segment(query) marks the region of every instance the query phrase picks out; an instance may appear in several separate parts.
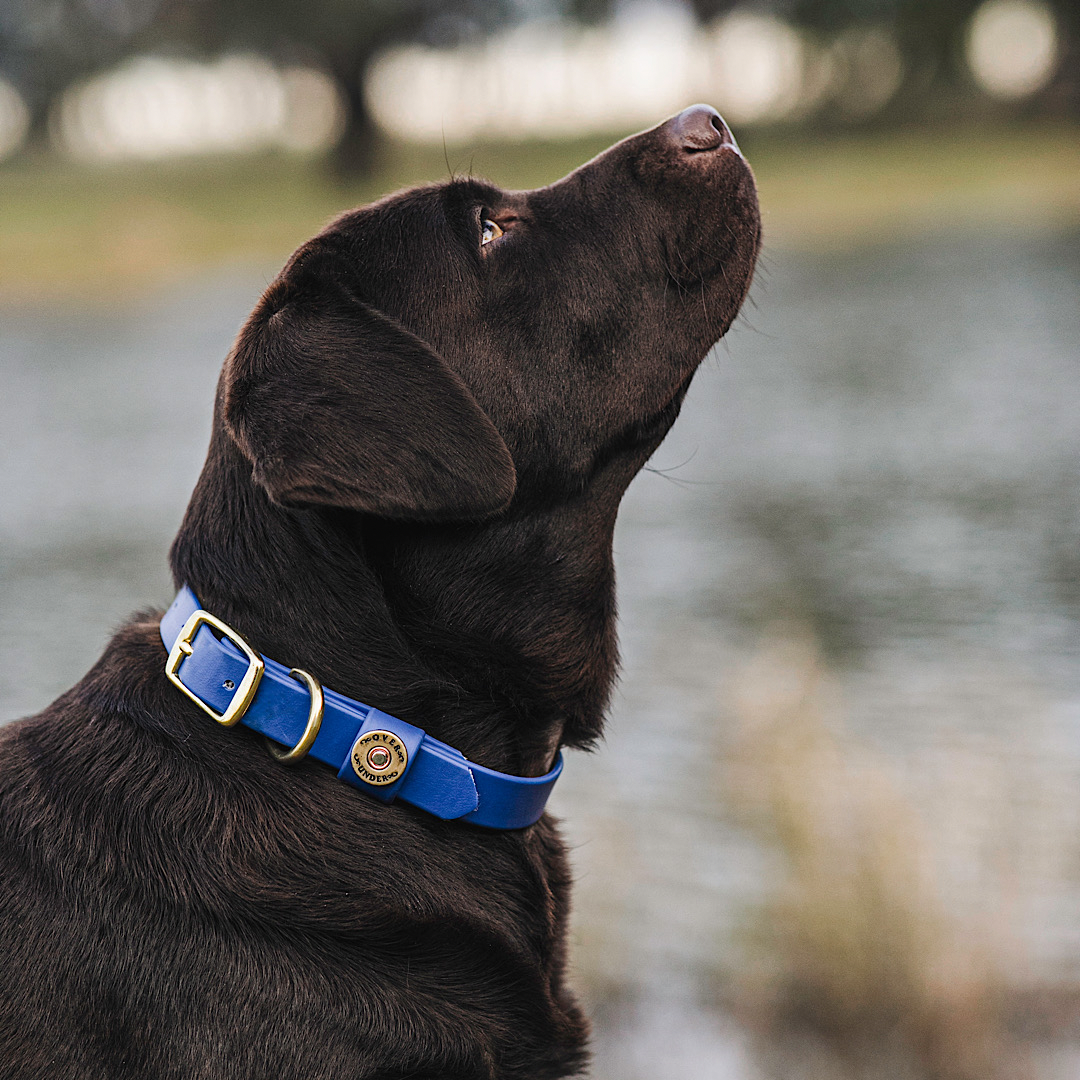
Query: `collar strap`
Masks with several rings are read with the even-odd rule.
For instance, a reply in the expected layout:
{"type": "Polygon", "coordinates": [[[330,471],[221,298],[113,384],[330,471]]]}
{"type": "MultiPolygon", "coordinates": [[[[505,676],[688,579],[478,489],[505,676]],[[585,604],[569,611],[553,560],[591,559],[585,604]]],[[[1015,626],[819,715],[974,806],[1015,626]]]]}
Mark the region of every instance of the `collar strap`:
{"type": "Polygon", "coordinates": [[[169,655],[165,670],[169,680],[224,727],[239,723],[290,749],[270,748],[275,758],[288,764],[308,755],[334,767],[340,779],[386,803],[400,799],[445,820],[458,820],[495,829],[519,829],[537,822],[564,764],[560,753],[551,772],[539,777],[520,777],[491,770],[466,759],[459,751],[425,733],[422,729],[323,687],[311,675],[259,655],[231,628],[202,609],[193,591],[185,585],[159,623],[161,636],[169,655]]]}

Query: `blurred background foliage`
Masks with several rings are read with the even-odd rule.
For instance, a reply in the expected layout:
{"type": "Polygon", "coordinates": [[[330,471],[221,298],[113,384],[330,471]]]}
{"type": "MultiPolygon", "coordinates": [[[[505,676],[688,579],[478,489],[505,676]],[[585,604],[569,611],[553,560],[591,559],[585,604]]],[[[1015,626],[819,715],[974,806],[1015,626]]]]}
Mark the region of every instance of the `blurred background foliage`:
{"type": "Polygon", "coordinates": [[[1080,7],[1068,0],[764,0],[748,3],[706,0],[317,0],[8,0],[0,9],[0,295],[25,298],[56,287],[84,292],[148,286],[198,267],[246,259],[279,259],[343,204],[450,170],[486,172],[499,182],[526,186],[546,181],[615,138],[699,99],[717,104],[752,152],[767,203],[769,236],[782,242],[844,243],[870,229],[888,233],[916,220],[1065,219],[1076,214],[1077,117],[1080,110],[1080,7]]]}
{"type": "MultiPolygon", "coordinates": [[[[796,113],[798,119],[897,122],[939,117],[946,109],[971,114],[986,110],[974,84],[1026,115],[1075,115],[1080,106],[1080,12],[1071,0],[813,0],[693,0],[689,5],[610,0],[313,0],[303,5],[279,0],[8,0],[0,16],[0,71],[25,107],[30,138],[45,139],[50,118],[73,83],[130,57],[145,54],[206,59],[246,51],[283,65],[307,65],[328,76],[343,116],[334,137],[341,169],[356,170],[367,165],[377,132],[365,83],[376,57],[397,42],[415,42],[436,49],[479,43],[499,30],[580,25],[680,22],[722,31],[733,15],[742,17],[740,44],[765,66],[797,67],[792,76],[799,82],[773,118],[796,113]]],[[[642,78],[642,72],[624,71],[624,85],[608,88],[616,93],[642,78]]],[[[687,63],[686,50],[661,56],[669,66],[687,63]]],[[[453,90],[444,85],[441,106],[453,106],[453,90]]],[[[663,54],[665,42],[652,38],[653,52],[663,54]]],[[[528,64],[515,74],[528,81],[528,64]]],[[[389,110],[416,103],[395,101],[389,110]]]]}
{"type": "Polygon", "coordinates": [[[204,455],[216,371],[240,322],[287,254],[337,212],[403,185],[471,172],[520,188],[553,181],[619,137],[702,99],[724,112],[757,174],[766,242],[750,305],[699,374],[675,431],[627,496],[616,537],[625,674],[602,751],[571,763],[556,795],[578,872],[573,971],[596,1016],[597,1080],[996,1080],[1071,1080],[1080,1075],[1080,159],[1080,5],[1068,0],[146,0],[2,0],[0,20],[0,719],[34,711],[78,678],[128,611],[170,599],[164,554],[204,455]]]}

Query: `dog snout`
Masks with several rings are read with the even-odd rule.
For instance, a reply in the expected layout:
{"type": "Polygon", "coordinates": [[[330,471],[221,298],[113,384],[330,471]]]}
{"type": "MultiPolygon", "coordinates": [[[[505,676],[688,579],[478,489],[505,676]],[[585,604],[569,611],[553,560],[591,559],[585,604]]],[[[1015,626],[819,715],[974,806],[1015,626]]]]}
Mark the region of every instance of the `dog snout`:
{"type": "Polygon", "coordinates": [[[723,147],[728,147],[739,153],[739,148],[730,130],[716,109],[706,104],[696,104],[684,110],[675,116],[665,125],[669,137],[682,149],[691,153],[696,153],[718,150],[723,147]]]}

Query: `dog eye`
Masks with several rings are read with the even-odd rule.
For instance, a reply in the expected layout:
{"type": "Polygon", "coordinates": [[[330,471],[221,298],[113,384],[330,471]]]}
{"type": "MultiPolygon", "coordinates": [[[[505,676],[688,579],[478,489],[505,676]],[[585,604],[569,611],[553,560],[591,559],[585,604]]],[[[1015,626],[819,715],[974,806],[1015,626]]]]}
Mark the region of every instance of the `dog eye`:
{"type": "Polygon", "coordinates": [[[481,247],[503,235],[504,231],[498,224],[489,219],[484,219],[481,223],[481,247]]]}

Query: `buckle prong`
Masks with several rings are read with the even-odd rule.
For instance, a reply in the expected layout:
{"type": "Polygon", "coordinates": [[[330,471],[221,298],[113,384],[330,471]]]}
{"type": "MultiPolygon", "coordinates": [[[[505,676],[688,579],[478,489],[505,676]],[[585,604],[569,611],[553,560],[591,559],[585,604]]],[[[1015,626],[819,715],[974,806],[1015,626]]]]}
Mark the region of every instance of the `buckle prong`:
{"type": "Polygon", "coordinates": [[[169,680],[218,723],[226,727],[234,726],[245,713],[255,695],[265,667],[263,660],[239,634],[219,619],[204,610],[198,609],[186,621],[171,649],[165,667],[165,673],[169,680]],[[226,710],[220,714],[200,698],[181,681],[178,673],[183,661],[193,653],[193,640],[203,624],[209,625],[236,646],[244,654],[248,667],[226,710]]]}

